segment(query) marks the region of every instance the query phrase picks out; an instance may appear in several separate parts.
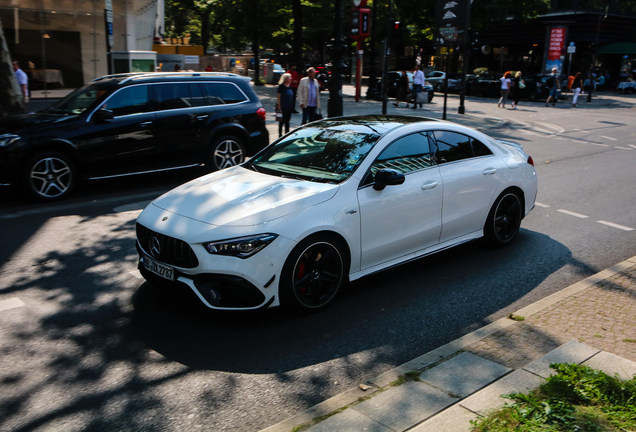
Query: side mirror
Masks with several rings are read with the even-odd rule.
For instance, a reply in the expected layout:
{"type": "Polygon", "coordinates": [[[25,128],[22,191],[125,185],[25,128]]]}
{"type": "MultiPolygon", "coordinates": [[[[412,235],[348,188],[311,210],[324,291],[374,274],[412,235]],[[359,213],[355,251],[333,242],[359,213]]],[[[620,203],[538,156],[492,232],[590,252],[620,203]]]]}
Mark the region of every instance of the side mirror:
{"type": "Polygon", "coordinates": [[[392,169],[386,169],[386,168],[379,171],[375,174],[375,183],[373,189],[379,191],[383,190],[386,186],[403,184],[405,180],[404,174],[399,171],[392,169]]]}
{"type": "Polygon", "coordinates": [[[113,119],[114,117],[113,112],[110,110],[106,110],[108,109],[101,108],[94,113],[93,116],[94,121],[101,123],[107,120],[113,119]]]}

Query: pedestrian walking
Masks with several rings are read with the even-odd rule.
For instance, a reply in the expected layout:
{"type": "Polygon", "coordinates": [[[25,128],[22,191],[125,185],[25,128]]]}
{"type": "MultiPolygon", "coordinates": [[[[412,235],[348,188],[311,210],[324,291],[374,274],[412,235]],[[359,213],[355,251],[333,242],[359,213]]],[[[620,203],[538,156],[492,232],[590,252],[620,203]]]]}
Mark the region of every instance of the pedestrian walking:
{"type": "Polygon", "coordinates": [[[301,78],[295,63],[290,63],[290,69],[286,72],[291,75],[291,87],[293,91],[294,95],[294,103],[292,113],[299,113],[296,109],[297,95],[298,86],[301,78]]]}
{"type": "MultiPolygon", "coordinates": [[[[414,68],[413,83],[413,109],[417,109],[418,101],[417,103],[419,93],[420,93],[425,82],[425,78],[424,73],[420,70],[420,66],[416,64],[414,68]]],[[[419,105],[421,109],[424,104],[420,103],[419,105]]]]}
{"type": "Polygon", "coordinates": [[[303,111],[302,123],[303,125],[314,120],[315,113],[317,109],[320,109],[320,105],[319,88],[320,84],[316,78],[316,73],[314,67],[309,67],[307,70],[307,77],[301,79],[298,86],[298,96],[299,104],[303,111]]]}
{"type": "Polygon", "coordinates": [[[593,64],[591,64],[586,78],[584,82],[585,86],[585,91],[587,91],[587,98],[586,102],[591,102],[592,98],[592,93],[595,88],[595,79],[596,75],[593,64]]]}
{"type": "Polygon", "coordinates": [[[501,108],[503,104],[504,109],[507,98],[510,90],[511,80],[511,73],[506,71],[502,78],[500,78],[501,84],[500,89],[501,97],[498,103],[498,107],[501,108]]]}
{"type": "Polygon", "coordinates": [[[573,107],[576,107],[577,102],[583,86],[583,82],[582,73],[578,72],[574,77],[572,81],[571,89],[573,93],[573,98],[572,103],[573,107]]]}
{"type": "Polygon", "coordinates": [[[19,85],[21,91],[23,102],[26,105],[28,102],[29,95],[28,92],[28,77],[26,73],[20,69],[19,64],[17,60],[12,60],[12,65],[14,72],[15,77],[19,85]]]}
{"type": "Polygon", "coordinates": [[[396,101],[394,104],[394,106],[398,107],[401,100],[406,103],[406,108],[410,107],[409,106],[409,102],[407,97],[409,85],[408,77],[406,71],[402,70],[400,73],[400,77],[398,81],[397,93],[396,97],[396,101]]]}
{"type": "Polygon", "coordinates": [[[549,90],[549,95],[544,106],[548,107],[550,102],[552,103],[552,106],[555,106],[557,95],[557,91],[560,87],[559,79],[557,73],[558,72],[557,68],[552,68],[551,74],[546,81],[546,86],[549,90]]]}
{"type": "Polygon", "coordinates": [[[291,87],[292,78],[290,73],[285,73],[280,77],[277,93],[277,100],[276,111],[282,113],[282,118],[279,122],[279,137],[282,137],[283,126],[285,129],[285,133],[288,133],[290,129],[290,121],[294,105],[294,93],[291,87]]]}
{"type": "Polygon", "coordinates": [[[521,71],[517,71],[512,81],[513,99],[512,109],[516,111],[521,94],[521,89],[525,87],[525,83],[523,79],[522,80],[522,75],[521,71]]]}

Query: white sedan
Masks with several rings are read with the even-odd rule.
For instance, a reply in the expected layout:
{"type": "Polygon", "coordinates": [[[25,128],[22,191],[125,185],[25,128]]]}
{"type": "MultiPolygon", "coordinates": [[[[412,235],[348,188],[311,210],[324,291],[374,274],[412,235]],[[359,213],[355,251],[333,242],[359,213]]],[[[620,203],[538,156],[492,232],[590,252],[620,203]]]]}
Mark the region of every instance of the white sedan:
{"type": "Polygon", "coordinates": [[[281,305],[298,311],[314,311],[328,306],[346,282],[485,236],[492,245],[509,245],[518,233],[522,220],[534,206],[537,189],[537,178],[533,162],[519,144],[494,139],[482,133],[457,124],[418,117],[388,116],[362,116],[328,119],[308,124],[286,135],[243,164],[198,178],[159,197],[142,212],[137,221],[137,243],[140,273],[152,284],[191,289],[209,309],[247,310],[281,305]]]}

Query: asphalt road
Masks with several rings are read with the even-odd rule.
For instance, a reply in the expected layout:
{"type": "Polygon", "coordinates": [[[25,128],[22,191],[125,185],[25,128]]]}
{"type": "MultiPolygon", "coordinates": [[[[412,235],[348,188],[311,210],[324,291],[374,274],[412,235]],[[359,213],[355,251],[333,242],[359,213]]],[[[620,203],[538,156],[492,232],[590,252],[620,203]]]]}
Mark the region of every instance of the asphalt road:
{"type": "MultiPolygon", "coordinates": [[[[276,309],[253,313],[213,313],[203,309],[189,293],[159,291],[137,275],[134,224],[140,209],[154,196],[202,172],[181,173],[178,177],[155,176],[131,181],[93,183],[78,191],[72,199],[56,205],[30,204],[19,195],[0,190],[0,305],[20,305],[0,312],[0,430],[16,431],[147,430],[258,431],[460,336],[636,254],[636,188],[636,132],[632,100],[573,109],[562,103],[556,108],[526,103],[516,111],[497,109],[496,101],[471,99],[466,107],[472,118],[462,120],[497,137],[514,138],[534,159],[541,184],[536,207],[522,223],[522,230],[512,247],[493,250],[476,241],[351,283],[331,308],[310,316],[290,316],[276,309]]],[[[440,117],[441,97],[420,113],[440,117]]],[[[450,98],[449,111],[456,111],[456,99],[450,98]]]]}

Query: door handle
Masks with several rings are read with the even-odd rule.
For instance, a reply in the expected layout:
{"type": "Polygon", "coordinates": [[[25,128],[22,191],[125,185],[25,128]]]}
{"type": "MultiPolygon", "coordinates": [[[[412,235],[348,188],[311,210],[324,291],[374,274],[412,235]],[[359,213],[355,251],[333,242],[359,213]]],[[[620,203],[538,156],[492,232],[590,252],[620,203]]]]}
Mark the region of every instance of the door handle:
{"type": "Polygon", "coordinates": [[[427,190],[434,189],[437,185],[438,183],[435,181],[429,181],[425,183],[421,186],[422,191],[423,190],[427,190]]]}
{"type": "Polygon", "coordinates": [[[147,126],[153,123],[151,122],[153,121],[145,121],[147,122],[143,122],[138,125],[140,126],[147,126]]]}
{"type": "Polygon", "coordinates": [[[492,175],[496,173],[497,171],[497,169],[495,168],[485,168],[483,172],[484,175],[492,175]]]}
{"type": "Polygon", "coordinates": [[[201,116],[197,116],[196,119],[200,121],[200,120],[204,120],[208,118],[208,115],[199,115],[201,116]]]}

